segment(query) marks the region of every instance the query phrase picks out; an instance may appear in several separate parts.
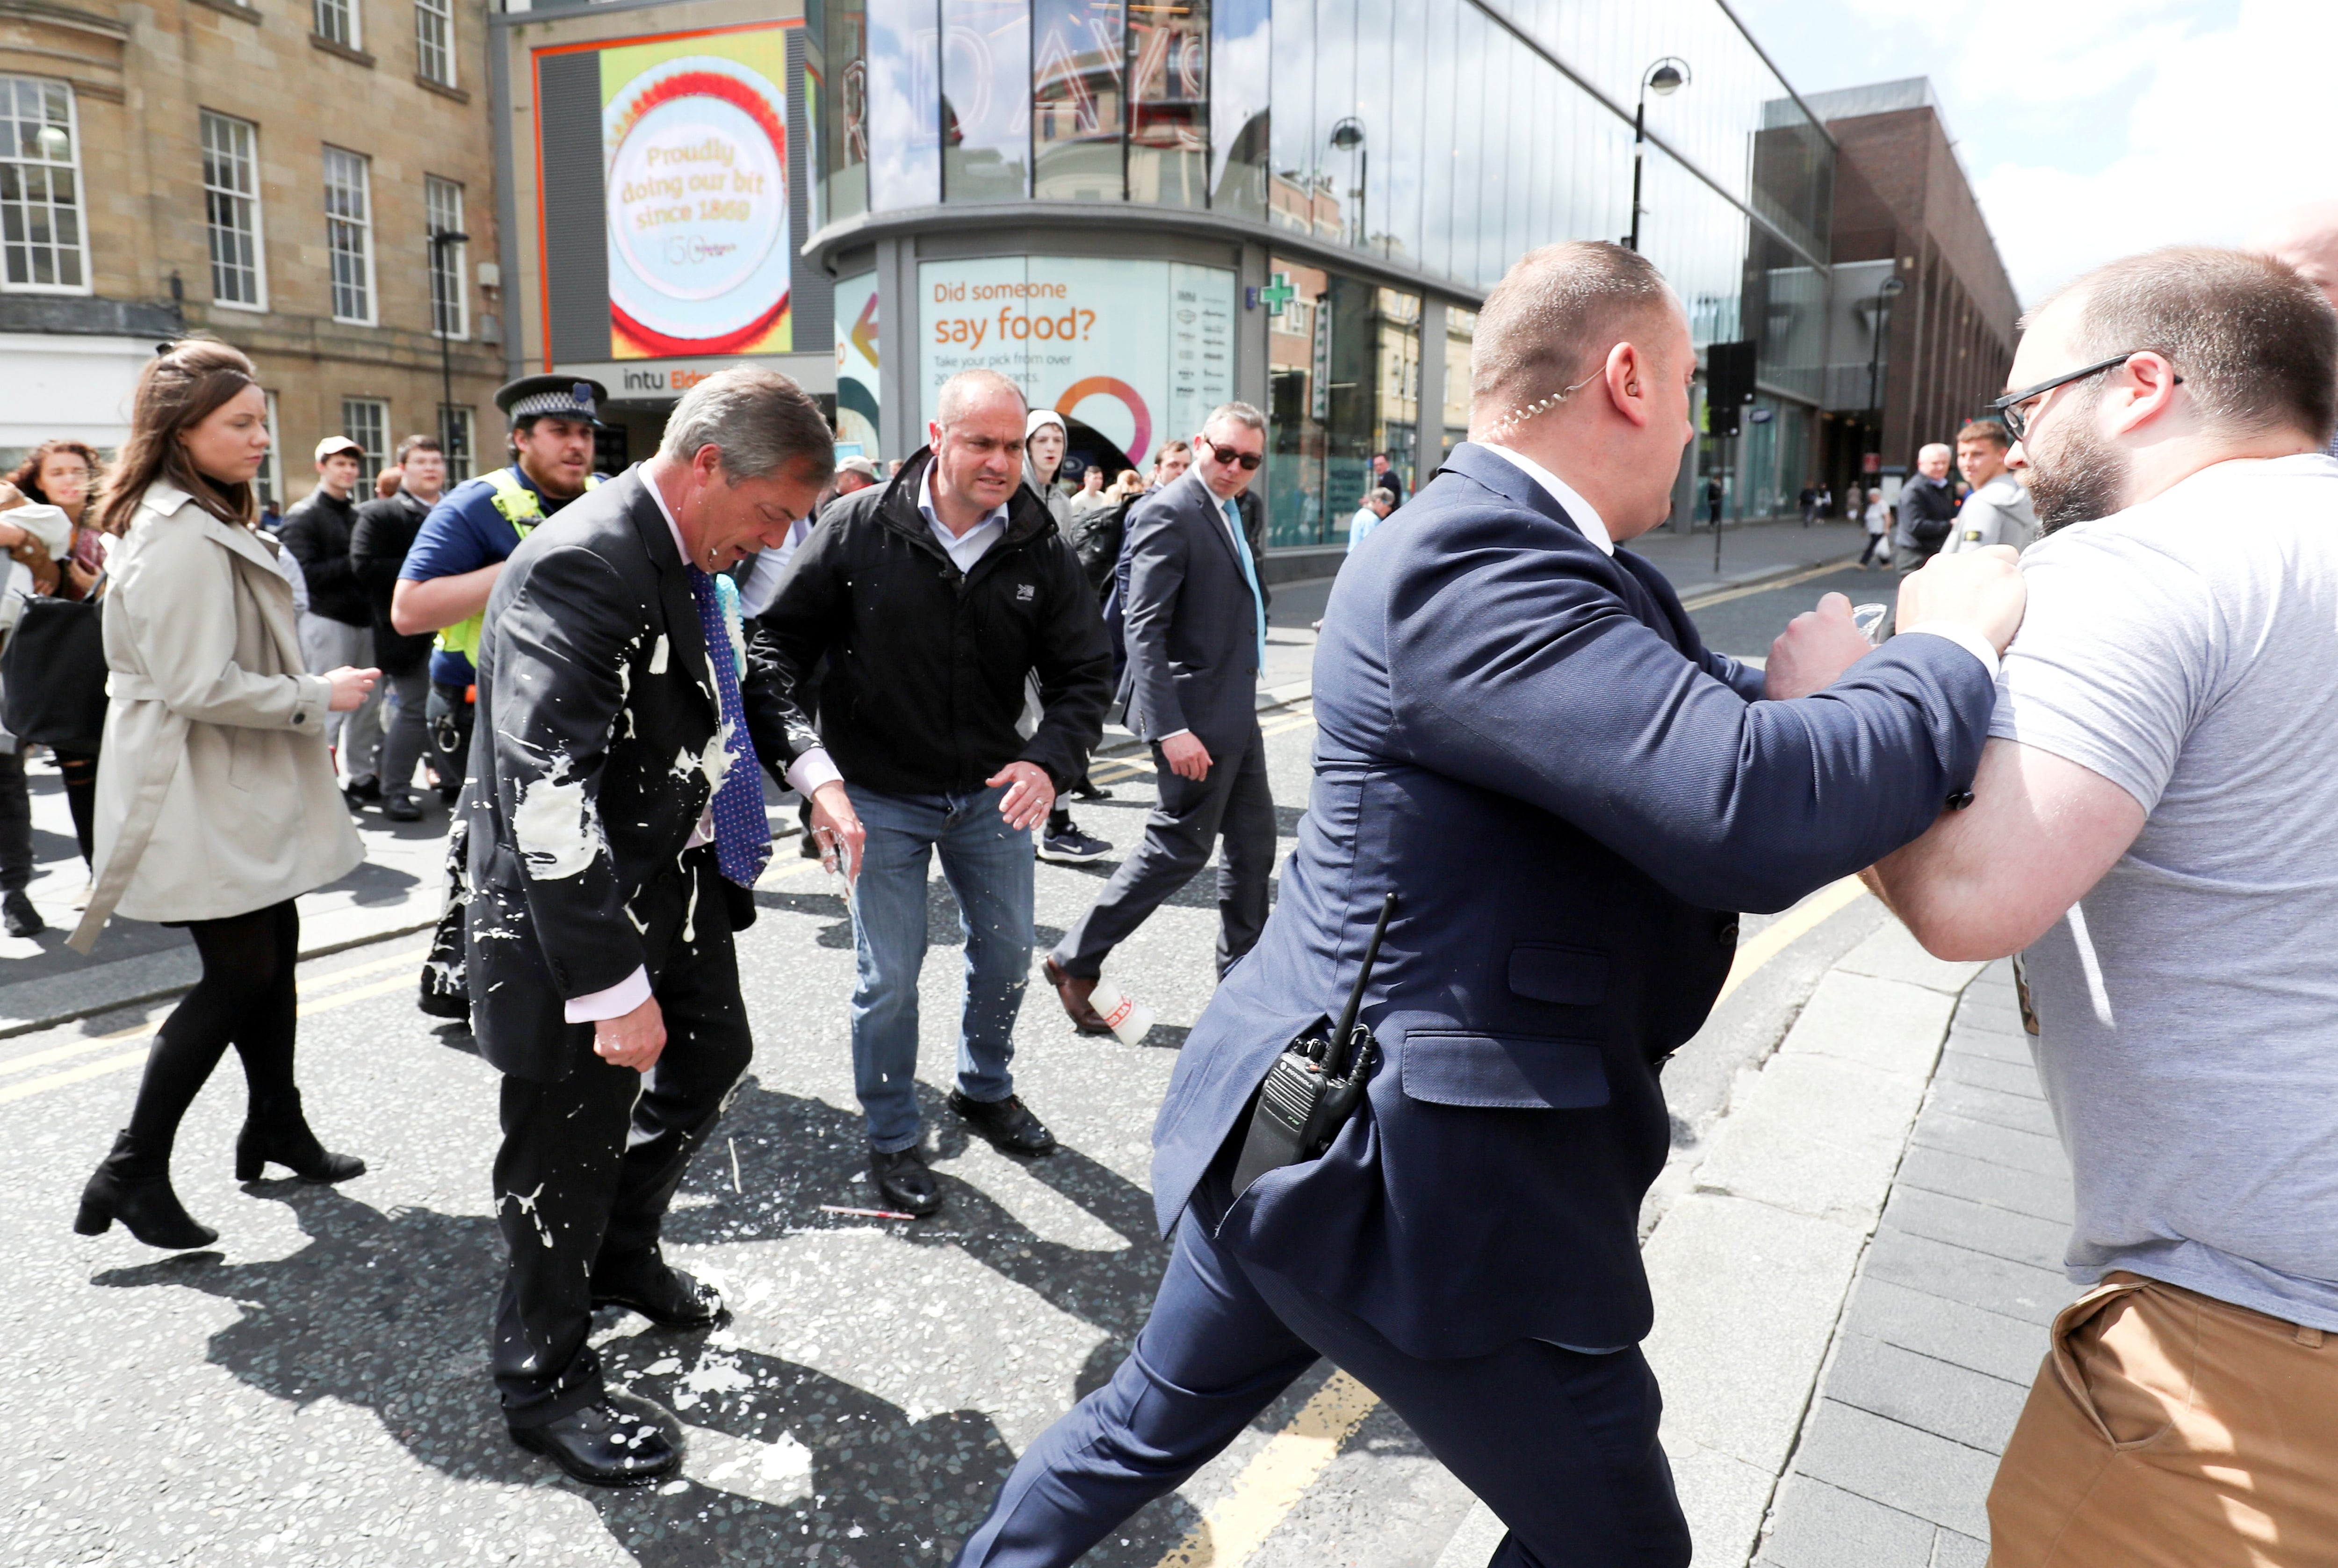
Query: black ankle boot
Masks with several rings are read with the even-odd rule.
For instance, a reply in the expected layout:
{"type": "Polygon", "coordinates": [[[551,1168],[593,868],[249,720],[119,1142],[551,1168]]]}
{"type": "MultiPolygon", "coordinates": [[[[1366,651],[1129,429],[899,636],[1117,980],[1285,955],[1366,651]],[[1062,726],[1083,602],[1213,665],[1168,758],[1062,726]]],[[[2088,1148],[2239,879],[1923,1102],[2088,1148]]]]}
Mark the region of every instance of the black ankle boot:
{"type": "Polygon", "coordinates": [[[252,1102],[236,1144],[234,1174],[239,1182],[260,1180],[267,1162],[287,1167],[302,1180],[316,1183],[335,1183],[360,1176],[368,1169],[362,1159],[327,1151],[305,1121],[297,1089],[275,1100],[252,1102]]]}
{"type": "Polygon", "coordinates": [[[183,1208],[171,1187],[168,1172],[169,1145],[157,1149],[125,1129],[119,1133],[113,1149],[86,1184],[74,1228],[80,1235],[101,1235],[118,1218],[139,1241],[162,1249],[184,1250],[206,1247],[217,1240],[217,1232],[193,1219],[183,1208]]]}

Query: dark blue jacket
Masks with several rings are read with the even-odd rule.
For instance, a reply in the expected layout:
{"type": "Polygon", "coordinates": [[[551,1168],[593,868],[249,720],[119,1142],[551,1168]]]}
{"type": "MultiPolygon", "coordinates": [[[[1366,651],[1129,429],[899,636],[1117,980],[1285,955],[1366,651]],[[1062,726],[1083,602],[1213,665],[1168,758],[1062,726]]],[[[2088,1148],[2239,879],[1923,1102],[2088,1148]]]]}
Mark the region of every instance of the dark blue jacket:
{"type": "Polygon", "coordinates": [[[1127,665],[1118,689],[1125,726],[1147,743],[1188,729],[1213,753],[1233,748],[1255,726],[1259,664],[1258,606],[1221,504],[1207,488],[1198,471],[1190,471],[1130,511],[1120,570],[1127,665]]]}
{"type": "Polygon", "coordinates": [[[1979,661],[1942,637],[1898,637],[1824,693],[1795,702],[1760,701],[1761,676],[1704,648],[1662,574],[1627,550],[1604,557],[1532,479],[1488,450],[1464,444],[1393,522],[1348,557],[1330,600],[1313,669],[1317,744],[1310,805],[1262,941],[1228,976],[1184,1048],[1156,1126],[1153,1188],[1165,1234],[1282,1046],[1344,997],[1385,892],[1400,898],[1363,1011],[1386,1051],[1362,1106],[1320,1160],[1268,1173],[1234,1203],[1218,1234],[1241,1256],[1337,1303],[1417,1356],[1476,1356],[1523,1336],[1590,1347],[1637,1342],[1653,1315],[1637,1246],[1638,1208],[1669,1147],[1658,1068],[1703,1022],[1733,959],[1738,909],[1776,911],[1916,837],[1973,777],[1994,690],[1979,661]]]}

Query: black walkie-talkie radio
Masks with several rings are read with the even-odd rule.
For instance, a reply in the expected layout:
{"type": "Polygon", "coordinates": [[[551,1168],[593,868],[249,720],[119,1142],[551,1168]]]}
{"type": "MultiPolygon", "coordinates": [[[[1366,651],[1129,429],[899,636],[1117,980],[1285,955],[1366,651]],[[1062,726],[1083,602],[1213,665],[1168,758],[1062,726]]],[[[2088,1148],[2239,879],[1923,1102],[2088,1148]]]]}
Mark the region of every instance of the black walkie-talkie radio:
{"type": "Polygon", "coordinates": [[[1370,1030],[1356,1021],[1381,943],[1397,903],[1397,894],[1388,893],[1362,959],[1361,968],[1330,1041],[1311,1034],[1293,1040],[1282,1052],[1259,1089],[1247,1134],[1233,1177],[1233,1194],[1237,1197],[1267,1170],[1316,1158],[1329,1146],[1360,1099],[1380,1050],[1370,1030]]]}

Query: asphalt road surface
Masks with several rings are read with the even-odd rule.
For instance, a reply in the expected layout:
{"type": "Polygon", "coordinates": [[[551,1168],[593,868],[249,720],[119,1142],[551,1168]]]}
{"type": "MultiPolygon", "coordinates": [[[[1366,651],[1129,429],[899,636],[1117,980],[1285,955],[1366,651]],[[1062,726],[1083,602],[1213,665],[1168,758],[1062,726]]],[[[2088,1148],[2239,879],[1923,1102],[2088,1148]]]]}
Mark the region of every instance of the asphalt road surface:
{"type": "Polygon", "coordinates": [[[1771,642],[1795,615],[1814,608],[1823,593],[1842,592],[1855,605],[1868,603],[1895,604],[1899,581],[1897,572],[1845,566],[1809,574],[1798,574],[1784,583],[1766,587],[1734,590],[1690,598],[1692,616],[1709,646],[1732,656],[1766,657],[1771,642]]]}
{"type": "MultiPolygon", "coordinates": [[[[946,1208],[923,1223],[885,1222],[835,1211],[874,1206],[846,1048],[851,943],[840,889],[812,863],[781,860],[757,894],[762,915],[741,941],[746,993],[759,1043],[756,1067],[673,1206],[668,1256],[724,1287],[735,1320],[712,1335],[670,1335],[614,1311],[598,1327],[612,1374],[674,1411],[689,1443],[684,1478],[647,1492],[584,1488],[506,1440],[483,1360],[500,1257],[487,1173],[496,1139],[495,1080],[465,1032],[414,1011],[415,938],[356,950],[302,967],[301,1077],[311,1119],[331,1147],[364,1155],[369,1173],[338,1188],[231,1179],[243,1086],[225,1062],[182,1129],[174,1169],[179,1193],[221,1237],[211,1250],[166,1257],[115,1231],[93,1240],[69,1231],[79,1188],[125,1117],[143,1041],[162,1008],[133,1009],[0,1042],[0,1243],[11,1263],[0,1306],[9,1355],[0,1369],[0,1563],[702,1565],[944,1563],[985,1511],[1017,1453],[1115,1366],[1147,1311],[1164,1257],[1147,1197],[1150,1126],[1181,1042],[1213,989],[1213,873],[1206,870],[1115,957],[1108,971],[1162,1018],[1140,1046],[1076,1037],[1044,983],[1031,988],[1017,1034],[1018,1089],[1064,1142],[1055,1159],[1018,1163],[970,1139],[940,1103],[950,1080],[962,937],[939,875],[931,883],[921,1085],[946,1208]]],[[[1087,1561],[1117,1568],[1417,1568],[1433,1563],[1472,1501],[1397,1418],[1347,1380],[1318,1368],[1191,1482],[1112,1535],[1087,1561]]],[[[1881,918],[1864,900],[1803,935],[1735,991],[1666,1073],[1679,1147],[1692,1149],[1739,1070],[1773,1049],[1822,972],[1881,918]]],[[[1285,853],[1305,797],[1311,725],[1302,707],[1265,715],[1285,853]]],[[[1044,950],[1091,902],[1112,862],[1084,868],[1038,867],[1037,942],[1044,950]]],[[[1082,825],[1126,848],[1152,797],[1151,779],[1115,766],[1115,800],[1075,808],[1082,825]]],[[[1729,601],[1727,624],[1776,624],[1816,597],[1813,583],[1729,601]]]]}

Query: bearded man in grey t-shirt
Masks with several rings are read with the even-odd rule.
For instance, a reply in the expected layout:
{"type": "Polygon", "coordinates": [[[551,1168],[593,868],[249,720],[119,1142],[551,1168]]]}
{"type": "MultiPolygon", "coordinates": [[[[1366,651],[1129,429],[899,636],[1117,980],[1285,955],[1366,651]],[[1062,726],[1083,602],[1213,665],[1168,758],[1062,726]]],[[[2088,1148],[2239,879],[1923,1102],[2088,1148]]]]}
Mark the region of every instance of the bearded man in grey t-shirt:
{"type": "Polygon", "coordinates": [[[2235,251],[2154,251],[2087,274],[2036,312],[2018,351],[2003,410],[2027,459],[2044,537],[2023,558],[2029,612],[2008,656],[1973,801],[1871,873],[1879,891],[1932,952],[1966,960],[2022,952],[2039,1029],[2037,1065],[2075,1174],[2075,1224],[2066,1265],[2088,1291],[2064,1314],[1989,1496],[1993,1567],[2338,1562],[2338,462],[2323,454],[2338,418],[2338,314],[2284,263],[2235,251]]]}

